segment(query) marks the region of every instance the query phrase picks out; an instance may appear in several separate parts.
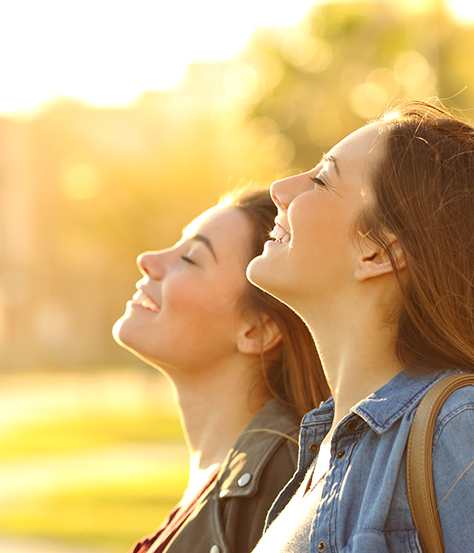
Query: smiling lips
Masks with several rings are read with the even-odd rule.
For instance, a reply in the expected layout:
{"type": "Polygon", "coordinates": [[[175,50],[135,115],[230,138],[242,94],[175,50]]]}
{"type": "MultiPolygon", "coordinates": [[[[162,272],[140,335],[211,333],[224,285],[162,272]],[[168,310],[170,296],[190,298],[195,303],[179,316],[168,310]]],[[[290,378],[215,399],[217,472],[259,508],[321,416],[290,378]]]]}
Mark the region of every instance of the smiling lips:
{"type": "Polygon", "coordinates": [[[147,295],[139,288],[133,296],[133,301],[143,307],[156,313],[160,312],[160,307],[147,295]]]}
{"type": "Polygon", "coordinates": [[[270,234],[270,237],[276,242],[285,244],[290,242],[291,236],[279,223],[276,223],[275,227],[274,228],[270,234]]]}

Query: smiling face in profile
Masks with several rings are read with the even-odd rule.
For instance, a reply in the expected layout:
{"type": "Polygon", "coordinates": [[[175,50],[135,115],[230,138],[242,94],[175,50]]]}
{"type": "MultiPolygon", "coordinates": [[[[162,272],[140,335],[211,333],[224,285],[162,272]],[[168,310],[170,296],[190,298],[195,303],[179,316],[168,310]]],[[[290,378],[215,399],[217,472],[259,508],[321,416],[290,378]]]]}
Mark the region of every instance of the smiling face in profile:
{"type": "Polygon", "coordinates": [[[114,326],[114,337],[122,345],[147,361],[164,369],[178,371],[185,370],[196,371],[200,365],[210,368],[236,352],[236,335],[243,316],[238,303],[248,282],[245,277],[245,268],[249,256],[251,236],[251,226],[245,214],[235,207],[218,207],[207,211],[187,227],[181,240],[172,248],[155,252],[147,252],[139,256],[138,265],[143,277],[137,284],[137,291],[127,306],[125,313],[114,326]]]}
{"type": "Polygon", "coordinates": [[[315,168],[305,173],[275,182],[272,186],[272,196],[278,208],[278,215],[272,235],[273,241],[267,242],[263,254],[250,263],[247,273],[252,282],[286,303],[300,312],[313,301],[328,301],[354,281],[354,273],[360,257],[354,224],[357,216],[370,199],[370,171],[380,155],[380,146],[376,144],[379,128],[379,124],[367,126],[351,134],[332,149],[315,168]]]}

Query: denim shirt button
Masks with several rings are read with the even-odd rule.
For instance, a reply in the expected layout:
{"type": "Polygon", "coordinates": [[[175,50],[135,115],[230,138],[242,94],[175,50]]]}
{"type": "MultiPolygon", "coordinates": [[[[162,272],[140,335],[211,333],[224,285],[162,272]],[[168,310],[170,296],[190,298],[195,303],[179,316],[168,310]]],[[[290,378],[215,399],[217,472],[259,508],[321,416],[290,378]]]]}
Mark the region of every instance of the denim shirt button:
{"type": "Polygon", "coordinates": [[[357,423],[355,421],[351,420],[346,425],[347,430],[351,432],[355,430],[357,427],[357,423]]]}
{"type": "Polygon", "coordinates": [[[324,552],[326,549],[326,543],[324,541],[320,541],[322,542],[319,542],[318,547],[317,545],[318,552],[324,552]]]}
{"type": "Polygon", "coordinates": [[[345,455],[346,454],[345,450],[340,450],[342,451],[339,451],[337,455],[338,459],[342,459],[345,455]]]}
{"type": "Polygon", "coordinates": [[[311,443],[309,446],[309,451],[314,454],[318,453],[320,448],[319,444],[315,443],[311,443]]]}

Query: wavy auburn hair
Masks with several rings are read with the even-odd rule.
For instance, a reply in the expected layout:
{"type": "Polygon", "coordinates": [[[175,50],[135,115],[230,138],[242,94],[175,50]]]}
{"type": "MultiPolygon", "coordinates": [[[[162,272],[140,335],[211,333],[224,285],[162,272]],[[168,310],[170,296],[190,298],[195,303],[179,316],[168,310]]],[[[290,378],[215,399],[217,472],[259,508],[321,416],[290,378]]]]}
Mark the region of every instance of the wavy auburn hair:
{"type": "Polygon", "coordinates": [[[419,364],[436,368],[474,368],[474,128],[455,117],[444,108],[412,101],[390,110],[381,118],[380,135],[384,151],[371,176],[373,200],[363,211],[359,219],[360,230],[386,251],[395,269],[401,293],[401,303],[398,321],[398,336],[397,353],[402,362],[419,364]],[[406,269],[402,272],[397,270],[395,259],[386,236],[388,230],[398,238],[406,263],[406,269]]]}
{"type": "MultiPolygon", "coordinates": [[[[250,310],[254,313],[265,313],[277,324],[282,336],[281,342],[270,351],[262,355],[262,376],[265,384],[272,396],[287,406],[300,418],[331,395],[314,342],[308,329],[300,317],[288,307],[262,290],[249,283],[240,302],[243,310],[250,310]]],[[[268,188],[262,189],[245,188],[227,194],[219,204],[237,208],[243,212],[251,223],[253,231],[253,240],[248,250],[249,256],[247,262],[262,253],[264,244],[269,238],[269,234],[274,225],[277,209],[272,200],[268,188]]]]}

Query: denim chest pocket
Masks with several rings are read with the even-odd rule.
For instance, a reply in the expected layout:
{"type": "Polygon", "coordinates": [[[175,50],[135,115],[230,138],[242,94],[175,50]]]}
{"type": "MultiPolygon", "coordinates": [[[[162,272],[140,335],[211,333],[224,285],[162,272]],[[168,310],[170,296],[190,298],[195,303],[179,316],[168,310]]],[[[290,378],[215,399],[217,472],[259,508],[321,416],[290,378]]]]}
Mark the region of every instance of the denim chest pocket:
{"type": "Polygon", "coordinates": [[[341,553],[423,553],[423,551],[416,530],[397,530],[386,532],[373,529],[364,529],[356,532],[352,535],[347,545],[341,549],[341,553]]]}

